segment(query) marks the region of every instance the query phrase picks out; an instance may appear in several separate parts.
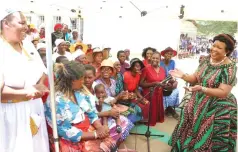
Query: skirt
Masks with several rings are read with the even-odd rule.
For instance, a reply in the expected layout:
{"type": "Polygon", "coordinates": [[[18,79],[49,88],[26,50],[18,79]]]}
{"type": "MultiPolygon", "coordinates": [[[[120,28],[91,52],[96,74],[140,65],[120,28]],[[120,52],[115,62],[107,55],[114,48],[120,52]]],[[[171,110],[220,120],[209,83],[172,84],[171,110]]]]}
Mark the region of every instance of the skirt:
{"type": "Polygon", "coordinates": [[[49,152],[49,143],[46,124],[43,104],[41,99],[37,99],[29,101],[16,103],[2,103],[2,107],[3,123],[4,125],[1,132],[4,132],[3,139],[3,146],[4,152],[49,152]],[[33,136],[32,132],[30,124],[31,124],[31,119],[32,117],[37,125],[36,135],[35,133],[33,136]]]}
{"type": "MultiPolygon", "coordinates": [[[[116,141],[110,136],[104,139],[100,139],[84,141],[76,142],[76,143],[66,140],[61,137],[59,137],[59,140],[60,152],[110,152],[113,150],[111,149],[116,149],[116,141]]],[[[90,126],[90,122],[87,116],[85,114],[85,120],[82,122],[77,124],[73,124],[73,126],[83,131],[84,132],[91,132],[95,131],[94,127],[92,126],[90,126]]],[[[51,152],[55,152],[55,150],[53,138],[53,133],[51,128],[48,124],[48,128],[50,141],[51,152]]]]}
{"type": "Polygon", "coordinates": [[[171,95],[169,96],[165,96],[163,97],[164,107],[165,109],[170,106],[171,107],[177,107],[179,104],[179,90],[178,89],[174,89],[171,95]]]}
{"type": "Polygon", "coordinates": [[[125,140],[129,135],[130,130],[134,127],[134,124],[129,120],[125,117],[124,116],[120,116],[121,124],[122,131],[119,135],[116,131],[116,123],[115,119],[114,119],[110,117],[108,119],[108,126],[110,130],[110,136],[117,142],[119,141],[120,142],[125,140]]]}

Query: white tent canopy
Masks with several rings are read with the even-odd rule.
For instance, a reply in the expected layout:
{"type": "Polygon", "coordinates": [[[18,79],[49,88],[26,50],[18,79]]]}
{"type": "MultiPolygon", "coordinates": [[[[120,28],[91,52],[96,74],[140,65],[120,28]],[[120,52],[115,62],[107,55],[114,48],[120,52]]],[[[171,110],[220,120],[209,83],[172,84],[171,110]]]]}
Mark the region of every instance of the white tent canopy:
{"type": "MultiPolygon", "coordinates": [[[[32,0],[32,2],[29,0],[7,0],[5,5],[0,7],[8,6],[6,4],[12,4],[9,6],[16,6],[27,12],[33,11],[38,14],[44,14],[46,9],[50,7],[51,12],[56,15],[61,14],[72,16],[77,16],[77,13],[71,13],[71,9],[81,10],[84,17],[88,17],[94,15],[112,17],[112,18],[120,16],[127,18],[131,18],[140,17],[139,11],[131,4],[129,0],[77,0],[79,1],[71,0],[32,0]]],[[[204,20],[212,20],[233,21],[237,21],[238,17],[237,0],[226,0],[226,2],[220,0],[216,1],[200,0],[131,0],[140,10],[149,12],[147,14],[156,14],[160,17],[164,17],[166,18],[171,17],[176,19],[179,14],[180,6],[183,5],[185,6],[185,19],[204,20]]]]}
{"type": "Polygon", "coordinates": [[[180,12],[181,5],[185,6],[184,20],[188,19],[201,20],[211,20],[234,21],[238,21],[238,11],[236,3],[237,0],[227,0],[225,4],[223,1],[193,0],[113,0],[55,0],[8,0],[7,3],[12,5],[5,5],[0,7],[8,6],[21,8],[23,12],[28,13],[32,11],[38,15],[48,15],[44,14],[49,10],[53,16],[61,16],[72,17],[76,17],[79,15],[78,11],[81,10],[81,15],[84,19],[84,43],[91,43],[95,46],[109,45],[116,50],[128,48],[134,51],[140,51],[145,47],[149,46],[156,47],[159,51],[166,47],[170,46],[176,49],[178,45],[179,37],[182,26],[178,17],[180,12]],[[146,11],[149,13],[145,16],[141,17],[140,12],[130,3],[132,2],[142,11],[146,11]],[[71,12],[72,8],[77,12],[71,12]]]}

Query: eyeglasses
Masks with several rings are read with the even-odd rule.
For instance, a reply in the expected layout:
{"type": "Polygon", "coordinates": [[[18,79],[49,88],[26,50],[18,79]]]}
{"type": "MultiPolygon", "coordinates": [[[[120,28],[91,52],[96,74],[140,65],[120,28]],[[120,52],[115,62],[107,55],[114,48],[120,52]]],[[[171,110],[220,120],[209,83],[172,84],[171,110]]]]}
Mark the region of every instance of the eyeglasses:
{"type": "Polygon", "coordinates": [[[102,69],[101,67],[101,72],[107,72],[112,71],[112,68],[110,67],[103,67],[102,69]]]}

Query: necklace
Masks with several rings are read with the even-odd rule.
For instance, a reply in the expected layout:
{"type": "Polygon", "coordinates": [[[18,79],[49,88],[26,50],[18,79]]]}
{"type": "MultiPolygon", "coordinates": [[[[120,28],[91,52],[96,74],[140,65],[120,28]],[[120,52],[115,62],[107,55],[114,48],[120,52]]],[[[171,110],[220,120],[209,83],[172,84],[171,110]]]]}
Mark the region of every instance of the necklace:
{"type": "Polygon", "coordinates": [[[224,57],[224,59],[217,63],[214,63],[211,57],[210,60],[211,65],[215,65],[215,66],[219,65],[225,61],[226,57],[224,57]]]}

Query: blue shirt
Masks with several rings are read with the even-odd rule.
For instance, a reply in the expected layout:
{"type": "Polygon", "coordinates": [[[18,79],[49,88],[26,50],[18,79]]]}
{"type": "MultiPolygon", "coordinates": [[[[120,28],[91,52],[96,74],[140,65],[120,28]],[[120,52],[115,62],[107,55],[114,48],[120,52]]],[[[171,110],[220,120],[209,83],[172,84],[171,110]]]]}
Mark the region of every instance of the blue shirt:
{"type": "Polygon", "coordinates": [[[175,68],[175,61],[174,60],[170,60],[169,63],[169,65],[165,65],[164,61],[162,60],[160,63],[160,67],[161,65],[164,69],[166,73],[166,78],[168,75],[170,70],[174,70],[175,68]]]}

